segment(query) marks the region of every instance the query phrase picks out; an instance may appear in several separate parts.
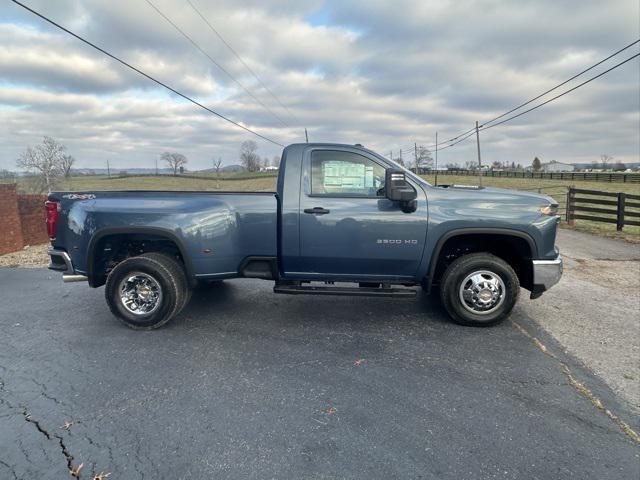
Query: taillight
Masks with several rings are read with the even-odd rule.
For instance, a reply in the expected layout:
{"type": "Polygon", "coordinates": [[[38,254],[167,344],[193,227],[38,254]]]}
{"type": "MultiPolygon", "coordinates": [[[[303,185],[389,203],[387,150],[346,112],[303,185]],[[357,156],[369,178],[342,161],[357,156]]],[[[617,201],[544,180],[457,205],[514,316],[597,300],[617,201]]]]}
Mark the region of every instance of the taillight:
{"type": "Polygon", "coordinates": [[[50,239],[55,239],[56,235],[57,223],[59,215],[60,209],[60,203],[52,201],[45,201],[47,233],[50,239]]]}

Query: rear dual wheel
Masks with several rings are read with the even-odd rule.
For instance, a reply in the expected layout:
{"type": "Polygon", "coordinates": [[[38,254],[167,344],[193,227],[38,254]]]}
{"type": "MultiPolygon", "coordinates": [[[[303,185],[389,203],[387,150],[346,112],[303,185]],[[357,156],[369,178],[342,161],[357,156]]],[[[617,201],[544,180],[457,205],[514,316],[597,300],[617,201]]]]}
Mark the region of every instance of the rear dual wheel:
{"type": "Polygon", "coordinates": [[[114,315],[130,328],[141,330],[149,330],[157,328],[163,325],[180,312],[190,298],[191,292],[183,266],[174,258],[166,254],[158,253],[146,253],[141,255],[128,258],[119,263],[110,273],[107,279],[105,290],[105,297],[110,309],[114,315]]]}
{"type": "Polygon", "coordinates": [[[441,279],[440,286],[440,298],[445,308],[453,320],[460,324],[474,326],[489,326],[498,323],[506,318],[516,304],[519,294],[520,286],[518,278],[512,267],[502,259],[489,253],[475,253],[460,257],[448,266],[441,279]]]}

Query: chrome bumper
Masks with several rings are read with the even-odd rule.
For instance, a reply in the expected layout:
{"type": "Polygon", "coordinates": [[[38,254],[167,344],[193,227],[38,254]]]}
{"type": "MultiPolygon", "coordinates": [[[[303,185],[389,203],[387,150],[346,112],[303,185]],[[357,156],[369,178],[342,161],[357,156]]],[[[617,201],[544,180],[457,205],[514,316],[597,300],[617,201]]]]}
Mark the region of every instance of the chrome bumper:
{"type": "Polygon", "coordinates": [[[560,281],[563,271],[563,262],[562,258],[559,254],[556,259],[550,260],[533,260],[533,285],[544,292],[560,281]]]}
{"type": "Polygon", "coordinates": [[[62,250],[58,250],[50,247],[47,252],[51,259],[51,261],[48,267],[49,269],[63,273],[63,282],[74,282],[87,281],[88,279],[86,276],[77,274],[75,272],[74,266],[68,253],[62,250]]]}

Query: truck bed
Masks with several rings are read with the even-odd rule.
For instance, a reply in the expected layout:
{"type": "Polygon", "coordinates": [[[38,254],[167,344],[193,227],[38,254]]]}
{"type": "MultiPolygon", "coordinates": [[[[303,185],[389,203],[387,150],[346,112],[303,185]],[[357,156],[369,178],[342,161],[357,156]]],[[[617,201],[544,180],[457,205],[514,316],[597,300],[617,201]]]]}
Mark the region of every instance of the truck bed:
{"type": "Polygon", "coordinates": [[[85,273],[89,270],[92,256],[97,248],[105,248],[110,236],[126,231],[167,236],[175,241],[189,265],[192,275],[199,278],[222,278],[236,275],[243,260],[248,256],[277,257],[277,212],[278,200],[275,192],[141,191],[52,192],[49,196],[50,200],[59,201],[61,205],[59,223],[67,227],[58,229],[59,235],[52,243],[54,248],[65,248],[78,272],[85,273]]]}

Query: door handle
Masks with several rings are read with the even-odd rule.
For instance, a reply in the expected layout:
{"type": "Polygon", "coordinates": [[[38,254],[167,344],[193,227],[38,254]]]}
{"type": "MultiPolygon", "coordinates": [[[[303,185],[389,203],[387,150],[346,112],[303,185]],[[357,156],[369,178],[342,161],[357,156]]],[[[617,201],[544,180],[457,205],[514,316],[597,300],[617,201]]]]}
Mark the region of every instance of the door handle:
{"type": "Polygon", "coordinates": [[[326,209],[322,207],[313,207],[315,208],[310,208],[304,209],[304,213],[311,214],[322,215],[330,213],[330,210],[326,209]]]}

